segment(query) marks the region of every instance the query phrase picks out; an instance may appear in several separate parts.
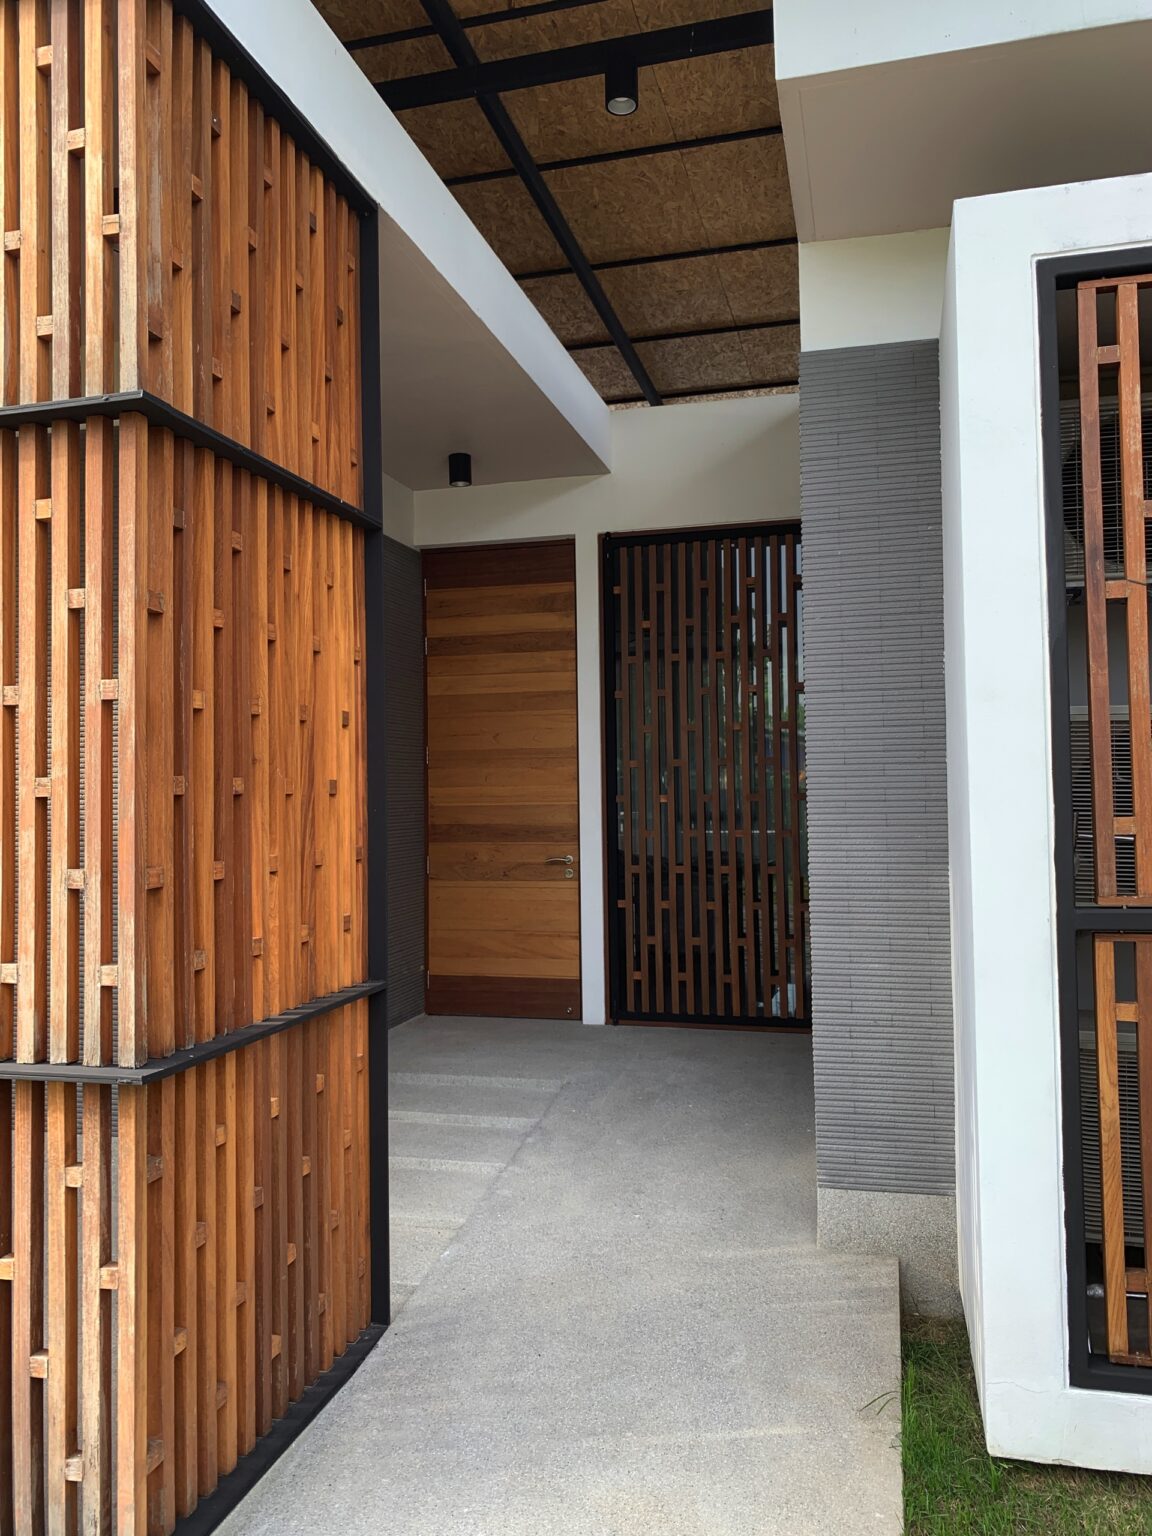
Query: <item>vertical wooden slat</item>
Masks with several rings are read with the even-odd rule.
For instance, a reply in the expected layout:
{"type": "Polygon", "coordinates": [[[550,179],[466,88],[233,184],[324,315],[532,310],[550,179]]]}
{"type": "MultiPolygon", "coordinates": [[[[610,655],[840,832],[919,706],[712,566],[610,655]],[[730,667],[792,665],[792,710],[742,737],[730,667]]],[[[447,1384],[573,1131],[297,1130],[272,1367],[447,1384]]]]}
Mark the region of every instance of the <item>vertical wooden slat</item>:
{"type": "Polygon", "coordinates": [[[1144,901],[1152,900],[1152,697],[1149,685],[1148,616],[1141,373],[1138,296],[1136,283],[1120,283],[1116,295],[1119,356],[1119,406],[1120,470],[1124,540],[1124,570],[1128,585],[1124,606],[1127,630],[1128,692],[1136,862],[1136,892],[1144,901]]]}
{"type": "Polygon", "coordinates": [[[1109,1354],[1128,1354],[1129,1341],[1126,1299],[1125,1239],[1117,1052],[1115,966],[1115,940],[1099,935],[1095,941],[1095,1005],[1102,1184],[1102,1206],[1105,1295],[1109,1354]]]}
{"type": "MultiPolygon", "coordinates": [[[[85,428],[85,605],[84,609],[85,701],[84,780],[85,785],[84,984],[84,1062],[94,1065],[112,1061],[112,989],[104,985],[103,967],[113,962],[113,704],[102,684],[114,679],[113,615],[115,611],[113,505],[114,439],[112,422],[93,418],[85,428]]],[[[102,1121],[93,1124],[97,1135],[103,1132],[102,1121]]]]}
{"type": "Polygon", "coordinates": [[[145,387],[148,379],[148,283],[147,256],[151,211],[147,156],[148,132],[145,85],[146,73],[147,11],[146,0],[117,0],[117,74],[119,177],[118,209],[120,320],[119,351],[119,385],[124,391],[145,387]]]}
{"type": "Polygon", "coordinates": [[[44,1381],[31,1374],[32,1357],[40,1352],[44,1341],[44,1249],[45,1090],[42,1084],[18,1081],[14,1087],[14,1165],[22,1177],[13,1205],[12,1250],[22,1261],[15,1265],[11,1284],[12,1392],[11,1426],[13,1449],[12,1487],[15,1531],[22,1533],[42,1531],[45,1511],[44,1462],[44,1381]]]}
{"type": "Polygon", "coordinates": [[[117,218],[115,204],[116,162],[114,0],[85,0],[83,11],[84,43],[84,349],[84,392],[92,396],[114,388],[114,365],[119,338],[118,283],[111,239],[106,232],[105,220],[117,218]]]}
{"type": "Polygon", "coordinates": [[[46,0],[19,0],[20,182],[20,400],[29,401],[45,399],[51,396],[52,217],[50,175],[50,73],[40,70],[39,48],[50,43],[49,16],[46,0]],[[49,324],[45,333],[38,324],[42,318],[49,324]]]}
{"type": "Polygon", "coordinates": [[[48,1360],[46,1449],[48,1525],[49,1536],[73,1536],[77,1513],[77,1485],[64,1477],[64,1465],[78,1443],[78,1274],[77,1190],[66,1182],[66,1171],[77,1163],[76,1088],[62,1083],[47,1084],[47,1245],[48,1299],[45,1340],[48,1360]]]}
{"type": "Polygon", "coordinates": [[[52,54],[51,75],[51,255],[52,369],[51,394],[57,398],[71,398],[82,393],[82,288],[78,278],[84,267],[83,185],[84,173],[82,157],[74,153],[68,137],[72,128],[82,126],[81,91],[83,48],[80,20],[80,0],[52,0],[50,30],[52,54]]]}
{"type": "MultiPolygon", "coordinates": [[[[19,39],[20,18],[19,5],[7,4],[0,7],[0,224],[5,235],[20,232],[20,159],[21,155],[19,39]]],[[[21,270],[19,249],[10,252],[7,242],[0,263],[0,402],[13,405],[20,397],[21,270]]]]}
{"type": "Polygon", "coordinates": [[[83,1473],[81,1529],[85,1536],[104,1536],[111,1521],[112,1403],[112,1291],[101,1283],[103,1273],[112,1260],[112,1089],[87,1085],[83,1097],[83,1155],[84,1161],[81,1281],[82,1391],[82,1416],[80,1434],[83,1473]]]}
{"type": "Polygon", "coordinates": [[[147,1530],[148,1390],[149,1339],[148,1334],[148,1089],[131,1086],[120,1091],[118,1117],[117,1223],[116,1438],[116,1536],[144,1536],[147,1530]]]}
{"type": "Polygon", "coordinates": [[[42,427],[24,427],[19,436],[18,506],[18,605],[19,685],[17,710],[19,741],[19,924],[17,965],[17,1058],[26,1062],[45,1060],[48,1042],[47,967],[48,945],[48,837],[46,788],[48,772],[48,679],[50,514],[50,480],[48,434],[42,427]]]}
{"type": "Polygon", "coordinates": [[[1082,285],[1078,293],[1079,368],[1088,675],[1088,695],[1092,772],[1096,891],[1101,901],[1113,898],[1117,893],[1112,770],[1111,721],[1109,699],[1107,611],[1100,442],[1099,371],[1097,356],[1096,289],[1082,285]]]}
{"type": "Polygon", "coordinates": [[[119,430],[119,662],[118,685],[119,729],[119,798],[120,820],[118,839],[119,887],[118,979],[119,1061],[125,1065],[138,1065],[148,1057],[146,976],[148,963],[146,790],[148,755],[147,729],[148,575],[149,538],[148,427],[143,416],[122,417],[119,430]]]}
{"type": "MultiPolygon", "coordinates": [[[[0,430],[0,684],[5,690],[16,684],[17,447],[15,433],[0,430]]],[[[0,709],[0,961],[15,962],[15,904],[18,855],[16,805],[15,710],[7,706],[0,709]]],[[[0,1414],[0,1536],[13,1536],[13,1384],[11,1376],[14,1343],[12,1286],[0,1289],[0,1414]]],[[[14,1252],[14,1207],[18,1196],[13,1171],[14,1090],[9,1083],[0,1084],[0,1254],[14,1252]]],[[[15,1052],[14,988],[0,984],[0,1058],[11,1059],[15,1052]]]]}
{"type": "MultiPolygon", "coordinates": [[[[1145,1233],[1152,1233],[1152,939],[1145,937],[1135,941],[1136,1017],[1136,1033],[1143,1228],[1145,1233]]],[[[1152,1324],[1152,1288],[1145,1297],[1150,1320],[1152,1324]]]]}
{"type": "Polygon", "coordinates": [[[69,593],[82,591],[82,459],[78,425],[58,422],[51,435],[52,515],[50,527],[52,708],[50,753],[51,869],[51,927],[49,994],[51,1000],[50,1059],[59,1062],[76,1062],[80,1053],[80,939],[81,891],[75,888],[72,872],[80,869],[80,658],[82,611],[72,606],[69,593]]]}

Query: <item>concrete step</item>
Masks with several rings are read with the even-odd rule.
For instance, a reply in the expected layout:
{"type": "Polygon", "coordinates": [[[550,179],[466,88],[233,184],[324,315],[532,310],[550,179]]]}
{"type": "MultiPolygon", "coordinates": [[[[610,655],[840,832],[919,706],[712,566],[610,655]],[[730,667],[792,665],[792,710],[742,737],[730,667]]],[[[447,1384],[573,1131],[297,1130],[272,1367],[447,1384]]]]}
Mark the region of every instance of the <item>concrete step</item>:
{"type": "Polygon", "coordinates": [[[468,1162],[494,1163],[504,1167],[514,1156],[526,1133],[537,1122],[527,1119],[515,1122],[520,1128],[462,1123],[445,1116],[438,1116],[430,1122],[418,1117],[389,1115],[389,1152],[394,1156],[439,1159],[468,1162]]]}
{"type": "Polygon", "coordinates": [[[428,1113],[476,1115],[534,1121],[545,1113],[562,1084],[557,1080],[504,1078],[413,1073],[391,1073],[390,1078],[390,1108],[428,1113]]]}

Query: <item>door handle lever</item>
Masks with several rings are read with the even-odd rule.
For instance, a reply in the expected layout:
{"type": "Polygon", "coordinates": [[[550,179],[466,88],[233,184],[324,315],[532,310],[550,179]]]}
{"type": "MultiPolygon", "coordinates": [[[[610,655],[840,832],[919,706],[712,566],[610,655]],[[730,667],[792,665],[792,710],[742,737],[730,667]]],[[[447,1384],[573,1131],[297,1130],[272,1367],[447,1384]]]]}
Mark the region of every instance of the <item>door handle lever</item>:
{"type": "Polygon", "coordinates": [[[550,857],[543,860],[547,864],[558,864],[571,865],[574,861],[574,856],[570,854],[560,857],[550,857]]]}

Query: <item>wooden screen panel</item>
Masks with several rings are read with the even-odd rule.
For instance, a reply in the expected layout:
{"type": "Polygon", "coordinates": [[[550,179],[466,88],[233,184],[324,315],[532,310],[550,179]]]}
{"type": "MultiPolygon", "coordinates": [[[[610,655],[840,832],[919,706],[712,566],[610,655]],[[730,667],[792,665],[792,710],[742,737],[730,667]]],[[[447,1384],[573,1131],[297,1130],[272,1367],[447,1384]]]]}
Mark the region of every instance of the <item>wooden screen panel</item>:
{"type": "Polygon", "coordinates": [[[1096,1095],[1090,1110],[1098,1119],[1104,1353],[1114,1363],[1152,1367],[1152,1320],[1146,1235],[1152,1231],[1152,934],[1137,930],[1152,902],[1152,689],[1150,685],[1148,591],[1149,511],[1140,328],[1152,298],[1152,275],[1083,281],[1076,286],[1080,422],[1080,497],[1084,562],[1084,620],[1091,773],[1091,851],[1094,906],[1126,909],[1136,932],[1094,935],[1083,943],[1091,957],[1096,1095]],[[1135,1082],[1127,1064],[1135,1058],[1135,1082]]]}
{"type": "Polygon", "coordinates": [[[1152,276],[1080,283],[1078,290],[1079,369],[1084,566],[1087,634],[1089,730],[1091,743],[1093,839],[1096,904],[1103,906],[1152,905],[1152,690],[1149,665],[1148,573],[1148,514],[1141,381],[1140,313],[1152,291],[1152,276]],[[1102,394],[1116,408],[1118,444],[1116,485],[1106,499],[1102,457],[1102,394]],[[1126,761],[1117,755],[1118,733],[1127,748],[1126,761]],[[1106,520],[1106,500],[1118,502],[1106,520]],[[1102,340],[1101,325],[1116,340],[1102,340]]]}
{"type": "Polygon", "coordinates": [[[355,505],[361,501],[360,446],[358,220],[346,200],[167,0],[8,0],[0,10],[0,198],[4,248],[0,268],[0,398],[5,405],[143,388],[355,505]]]}
{"type": "Polygon", "coordinates": [[[1114,1363],[1152,1366],[1152,1280],[1147,1264],[1130,1264],[1131,1252],[1145,1247],[1145,1234],[1152,1231],[1152,934],[1136,935],[1095,935],[1092,950],[1097,1085],[1097,1110],[1099,1118],[1105,1337],[1107,1354],[1114,1363]],[[1120,1081],[1121,1036],[1126,1034],[1136,1054],[1139,1116],[1138,1188],[1126,1189],[1125,1139],[1120,1081]],[[1142,1219],[1138,1231],[1127,1230],[1126,1196],[1135,1197],[1142,1219]]]}
{"type": "Polygon", "coordinates": [[[574,546],[569,542],[428,552],[424,559],[427,647],[428,832],[428,1008],[429,1013],[578,1019],[581,1013],[574,546]]]}
{"type": "MultiPolygon", "coordinates": [[[[344,522],[135,417],[0,432],[0,1056],[17,1060],[129,1064],[176,1050],[365,978],[362,535],[344,522]],[[113,909],[112,847],[120,849],[118,905],[113,909]]],[[[63,1085],[22,1083],[0,1090],[0,1430],[5,1430],[0,1530],[110,1529],[113,1459],[120,1529],[169,1530],[367,1323],[366,1002],[146,1089],[121,1090],[118,1171],[113,1178],[112,1089],[63,1085]],[[110,1404],[113,1359],[119,1401],[110,1404]]]]}
{"type": "Polygon", "coordinates": [[[807,1016],[807,910],[799,534],[793,530],[607,540],[605,580],[615,656],[609,658],[611,751],[615,762],[613,894],[610,940],[614,1016],[621,1018],[695,1022],[799,1020],[807,1016]]]}

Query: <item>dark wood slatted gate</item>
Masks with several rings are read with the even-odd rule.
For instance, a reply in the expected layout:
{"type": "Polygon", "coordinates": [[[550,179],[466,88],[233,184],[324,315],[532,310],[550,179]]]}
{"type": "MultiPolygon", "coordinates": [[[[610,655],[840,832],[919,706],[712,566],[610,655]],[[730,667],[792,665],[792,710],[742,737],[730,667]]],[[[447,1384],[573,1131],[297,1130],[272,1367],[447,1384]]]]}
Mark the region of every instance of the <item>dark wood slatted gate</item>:
{"type": "Polygon", "coordinates": [[[808,1011],[807,894],[800,533],[797,526],[606,538],[603,551],[607,760],[609,767],[609,961],[611,1014],[616,1020],[706,1024],[804,1022],[808,1011]]]}

